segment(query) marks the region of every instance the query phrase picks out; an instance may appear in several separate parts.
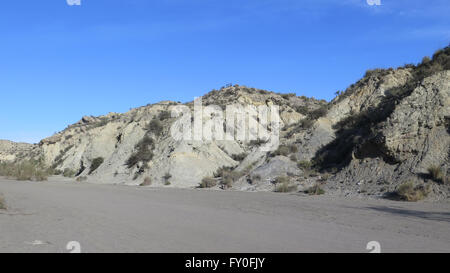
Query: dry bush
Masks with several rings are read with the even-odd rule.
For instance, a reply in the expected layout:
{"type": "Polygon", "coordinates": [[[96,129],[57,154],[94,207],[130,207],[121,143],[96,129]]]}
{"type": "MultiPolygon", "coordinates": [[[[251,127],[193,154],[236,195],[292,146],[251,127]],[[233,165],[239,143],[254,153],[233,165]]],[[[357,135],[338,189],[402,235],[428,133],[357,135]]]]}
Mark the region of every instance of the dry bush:
{"type": "Polygon", "coordinates": [[[275,188],[275,192],[292,192],[297,190],[297,185],[292,184],[288,182],[285,182],[277,184],[275,188]]]}
{"type": "Polygon", "coordinates": [[[310,161],[302,160],[297,163],[297,167],[303,170],[310,170],[312,166],[312,163],[310,161]]]}
{"type": "Polygon", "coordinates": [[[275,178],[274,183],[276,184],[289,183],[290,179],[288,176],[279,176],[275,178]]]}
{"type": "Polygon", "coordinates": [[[4,176],[15,179],[23,181],[29,180],[32,181],[43,181],[47,180],[49,175],[53,174],[53,170],[51,168],[47,168],[41,161],[37,160],[29,160],[25,161],[13,163],[0,163],[0,176],[4,176]]]}
{"type": "Polygon", "coordinates": [[[211,188],[216,186],[217,184],[216,180],[214,178],[208,177],[204,177],[206,178],[203,178],[199,186],[199,188],[211,188]]]}
{"type": "Polygon", "coordinates": [[[76,178],[77,183],[78,182],[82,182],[87,181],[87,177],[85,176],[80,176],[76,178]]]}
{"type": "Polygon", "coordinates": [[[431,166],[427,169],[430,176],[433,180],[439,183],[444,183],[444,174],[440,167],[436,166],[431,166]]]}
{"type": "Polygon", "coordinates": [[[147,163],[152,160],[154,155],[153,153],[154,145],[154,141],[151,137],[147,136],[144,136],[144,137],[140,142],[135,145],[136,152],[131,155],[126,162],[127,167],[130,168],[134,167],[134,166],[140,162],[144,162],[143,166],[146,166],[146,162],[147,163]]]}
{"type": "Polygon", "coordinates": [[[163,129],[164,129],[162,124],[161,121],[155,118],[148,124],[147,129],[147,130],[152,132],[157,136],[158,136],[162,133],[163,129]]]}
{"type": "Polygon", "coordinates": [[[171,174],[167,172],[163,177],[164,181],[164,185],[169,185],[171,184],[169,180],[169,179],[173,177],[172,176],[171,174]]]}
{"type": "Polygon", "coordinates": [[[92,161],[90,169],[89,174],[91,174],[100,167],[101,163],[102,165],[104,161],[104,158],[102,157],[98,157],[94,159],[92,160],[94,161],[92,161]]]}
{"type": "Polygon", "coordinates": [[[321,185],[316,184],[315,185],[311,187],[306,190],[305,189],[305,193],[309,194],[310,195],[321,195],[325,193],[325,191],[319,186],[321,185]]]}
{"type": "Polygon", "coordinates": [[[405,201],[414,202],[421,200],[427,197],[431,190],[429,187],[423,186],[414,186],[413,182],[406,182],[399,186],[397,190],[395,192],[400,199],[405,201]]]}
{"type": "Polygon", "coordinates": [[[272,156],[279,156],[277,155],[287,156],[290,154],[296,153],[298,152],[298,148],[296,145],[292,144],[290,145],[280,145],[277,150],[272,153],[272,156]]]}
{"type": "Polygon", "coordinates": [[[0,195],[0,210],[5,210],[7,209],[6,202],[3,196],[0,195]]]}
{"type": "Polygon", "coordinates": [[[64,177],[74,177],[76,173],[74,170],[67,168],[66,167],[62,173],[64,177]]]}
{"type": "Polygon", "coordinates": [[[241,162],[246,158],[248,154],[246,153],[242,153],[238,154],[235,154],[231,156],[233,160],[241,162]]]}
{"type": "Polygon", "coordinates": [[[158,119],[162,121],[168,119],[172,118],[171,117],[171,112],[166,110],[159,113],[161,114],[158,115],[158,119]]]}

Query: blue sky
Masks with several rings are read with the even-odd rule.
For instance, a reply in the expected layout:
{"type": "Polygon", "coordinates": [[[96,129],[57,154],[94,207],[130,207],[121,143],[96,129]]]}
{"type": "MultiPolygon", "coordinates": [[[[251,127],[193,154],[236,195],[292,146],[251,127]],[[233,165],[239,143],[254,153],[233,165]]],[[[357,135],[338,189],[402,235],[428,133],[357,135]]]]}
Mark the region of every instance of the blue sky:
{"type": "Polygon", "coordinates": [[[124,0],[81,0],[81,6],[68,6],[65,0],[40,1],[32,0],[2,1],[0,10],[0,88],[2,103],[0,109],[0,138],[34,143],[77,121],[84,115],[99,115],[111,112],[126,112],[131,108],[168,99],[185,102],[228,83],[238,84],[280,92],[289,92],[330,100],[337,90],[342,90],[360,78],[368,68],[399,66],[408,63],[417,63],[426,55],[432,55],[435,50],[450,44],[450,5],[447,0],[381,0],[381,6],[370,6],[363,0],[124,0]]]}

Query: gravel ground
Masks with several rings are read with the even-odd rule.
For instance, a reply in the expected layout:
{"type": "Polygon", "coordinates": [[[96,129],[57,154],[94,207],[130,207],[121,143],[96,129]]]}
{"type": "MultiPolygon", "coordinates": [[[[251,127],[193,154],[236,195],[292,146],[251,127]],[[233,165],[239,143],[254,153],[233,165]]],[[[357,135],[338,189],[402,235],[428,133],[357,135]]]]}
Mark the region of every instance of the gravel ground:
{"type": "Polygon", "coordinates": [[[149,188],[113,185],[101,185],[71,182],[58,178],[52,178],[50,182],[22,182],[0,179],[0,192],[5,198],[8,210],[0,210],[0,252],[69,252],[65,247],[70,240],[80,242],[82,252],[368,252],[365,247],[369,241],[379,241],[382,252],[450,252],[450,203],[407,203],[382,200],[374,200],[335,198],[328,196],[309,196],[273,193],[149,188]]]}

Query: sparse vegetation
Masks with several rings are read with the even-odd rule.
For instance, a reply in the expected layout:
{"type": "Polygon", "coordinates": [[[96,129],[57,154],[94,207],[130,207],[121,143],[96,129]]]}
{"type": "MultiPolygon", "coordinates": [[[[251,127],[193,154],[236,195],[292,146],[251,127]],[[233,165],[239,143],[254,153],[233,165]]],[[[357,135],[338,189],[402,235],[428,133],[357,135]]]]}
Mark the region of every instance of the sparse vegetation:
{"type": "Polygon", "coordinates": [[[305,191],[306,194],[313,195],[321,195],[325,193],[325,191],[323,190],[319,184],[315,184],[315,185],[311,187],[306,190],[305,191]]]}
{"type": "Polygon", "coordinates": [[[287,156],[291,154],[296,153],[298,152],[298,148],[296,145],[292,144],[290,145],[280,145],[277,150],[272,153],[271,155],[273,156],[277,156],[281,155],[283,156],[287,156]]]}
{"type": "Polygon", "coordinates": [[[55,168],[60,165],[63,161],[63,159],[66,154],[74,145],[71,145],[62,150],[60,152],[53,161],[54,162],[52,166],[53,169],[57,169],[55,168]]]}
{"type": "Polygon", "coordinates": [[[262,177],[261,179],[261,175],[257,174],[255,175],[253,175],[251,179],[252,183],[254,181],[261,181],[262,177]]]}
{"type": "Polygon", "coordinates": [[[309,108],[307,106],[303,105],[299,106],[296,109],[297,112],[306,116],[306,114],[307,116],[309,112],[309,108]]]}
{"type": "Polygon", "coordinates": [[[102,165],[104,161],[104,158],[102,157],[98,157],[94,159],[93,160],[89,171],[89,175],[91,174],[100,167],[101,163],[102,165]]]}
{"type": "Polygon", "coordinates": [[[154,141],[151,137],[147,136],[145,136],[135,147],[136,151],[137,152],[133,153],[127,161],[126,164],[128,168],[132,168],[133,167],[140,162],[142,162],[144,167],[149,161],[151,161],[153,157],[154,141]]]}
{"type": "Polygon", "coordinates": [[[38,181],[43,181],[47,180],[49,176],[53,174],[53,169],[47,167],[43,164],[41,160],[30,160],[26,161],[12,163],[0,163],[0,176],[4,176],[15,179],[25,181],[23,180],[38,181]]]}
{"type": "Polygon", "coordinates": [[[65,168],[63,172],[62,173],[63,176],[66,177],[70,177],[70,178],[75,176],[76,173],[77,172],[69,168],[65,168]]]}
{"type": "Polygon", "coordinates": [[[164,185],[169,185],[172,183],[168,180],[171,180],[169,179],[173,177],[172,176],[171,174],[167,172],[163,177],[164,183],[164,185]]]}
{"type": "Polygon", "coordinates": [[[216,180],[214,178],[208,177],[204,177],[206,178],[203,178],[199,186],[199,188],[211,188],[216,186],[217,184],[216,180]]]}
{"type": "Polygon", "coordinates": [[[160,120],[153,118],[148,125],[146,129],[151,132],[155,134],[157,136],[161,135],[161,134],[163,130],[163,126],[160,120]]]}
{"type": "Polygon", "coordinates": [[[248,154],[246,153],[239,153],[241,154],[236,154],[232,155],[233,160],[241,162],[246,158],[248,154]]]}
{"type": "Polygon", "coordinates": [[[297,167],[303,170],[310,170],[312,166],[312,163],[311,162],[306,160],[302,160],[297,163],[297,167]]]}
{"type": "Polygon", "coordinates": [[[427,197],[431,190],[429,187],[425,186],[414,186],[413,182],[408,182],[401,184],[395,192],[395,193],[400,200],[411,202],[414,202],[422,200],[427,197]]]}
{"type": "Polygon", "coordinates": [[[3,196],[1,194],[0,197],[0,210],[5,210],[7,209],[6,202],[3,196]]]}
{"type": "Polygon", "coordinates": [[[222,168],[218,169],[214,175],[217,178],[221,178],[220,183],[224,189],[229,188],[233,186],[231,185],[245,174],[242,172],[236,171],[232,169],[234,168],[228,167],[220,167],[222,168]]]}
{"type": "Polygon", "coordinates": [[[284,99],[289,100],[290,97],[294,97],[297,95],[294,93],[285,93],[287,94],[283,94],[280,96],[284,99]]]}
{"type": "Polygon", "coordinates": [[[308,114],[308,119],[312,120],[316,120],[320,118],[325,116],[328,112],[328,107],[327,105],[323,105],[318,108],[312,111],[308,114]]]}
{"type": "Polygon", "coordinates": [[[165,110],[165,111],[160,112],[159,116],[158,114],[158,119],[161,121],[168,119],[172,118],[171,117],[171,115],[170,111],[165,110]]]}
{"type": "Polygon", "coordinates": [[[323,173],[325,174],[321,174],[321,178],[320,179],[321,182],[325,182],[329,179],[331,175],[328,173],[323,173]]]}
{"type": "Polygon", "coordinates": [[[249,143],[250,146],[260,146],[264,144],[268,143],[269,139],[263,140],[264,139],[259,139],[259,138],[255,140],[251,140],[249,143]]]}
{"type": "MultiPolygon", "coordinates": [[[[311,111],[307,106],[298,106],[296,109],[297,112],[302,114],[306,116],[305,118],[301,120],[299,124],[301,128],[308,129],[312,128],[316,120],[320,118],[325,116],[328,112],[328,105],[325,100],[322,105],[315,109],[311,111]]],[[[300,128],[297,128],[294,132],[289,135],[291,135],[294,133],[298,132],[300,128]]]]}
{"type": "Polygon", "coordinates": [[[434,181],[440,183],[444,183],[445,177],[444,179],[444,174],[440,167],[436,166],[431,166],[427,169],[430,176],[434,181]]]}
{"type": "Polygon", "coordinates": [[[287,176],[279,176],[275,178],[274,183],[277,184],[289,183],[290,182],[290,178],[287,176]]]}
{"type": "Polygon", "coordinates": [[[280,176],[276,178],[275,179],[275,192],[289,192],[296,191],[298,187],[290,182],[290,178],[286,176],[280,176]]]}
{"type": "Polygon", "coordinates": [[[76,178],[76,181],[79,182],[83,182],[87,181],[88,178],[85,176],[80,176],[76,178]]]}

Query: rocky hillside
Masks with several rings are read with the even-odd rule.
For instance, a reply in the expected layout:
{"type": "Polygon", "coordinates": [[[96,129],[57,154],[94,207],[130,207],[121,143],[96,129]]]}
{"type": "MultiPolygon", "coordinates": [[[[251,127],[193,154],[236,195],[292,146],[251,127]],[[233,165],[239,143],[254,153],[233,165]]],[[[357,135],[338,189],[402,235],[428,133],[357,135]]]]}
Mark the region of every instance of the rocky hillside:
{"type": "Polygon", "coordinates": [[[32,150],[36,148],[34,145],[25,143],[18,143],[6,140],[0,140],[0,162],[7,161],[12,161],[19,160],[23,158],[25,158],[30,155],[32,150]]]}
{"type": "MultiPolygon", "coordinates": [[[[77,177],[82,177],[96,183],[118,183],[178,187],[212,187],[226,189],[261,191],[303,191],[314,193],[353,195],[390,196],[406,183],[412,184],[414,189],[425,189],[429,199],[448,199],[450,192],[448,183],[450,143],[450,48],[446,48],[435,53],[432,59],[426,57],[420,65],[408,65],[395,69],[370,69],[362,79],[348,88],[329,103],[291,94],[280,94],[258,89],[235,85],[211,91],[202,98],[204,105],[218,105],[224,109],[228,105],[278,105],[280,109],[281,126],[280,145],[276,151],[266,152],[261,150],[264,140],[246,142],[235,140],[197,141],[176,140],[169,134],[176,119],[170,116],[171,107],[180,103],[168,101],[137,108],[123,114],[113,113],[98,117],[84,117],[77,123],[31,147],[26,145],[19,149],[4,148],[15,144],[1,145],[0,160],[15,160],[14,150],[33,151],[33,157],[39,157],[48,165],[60,171],[69,170],[77,177]]],[[[193,102],[184,104],[193,109],[193,102]]]]}

